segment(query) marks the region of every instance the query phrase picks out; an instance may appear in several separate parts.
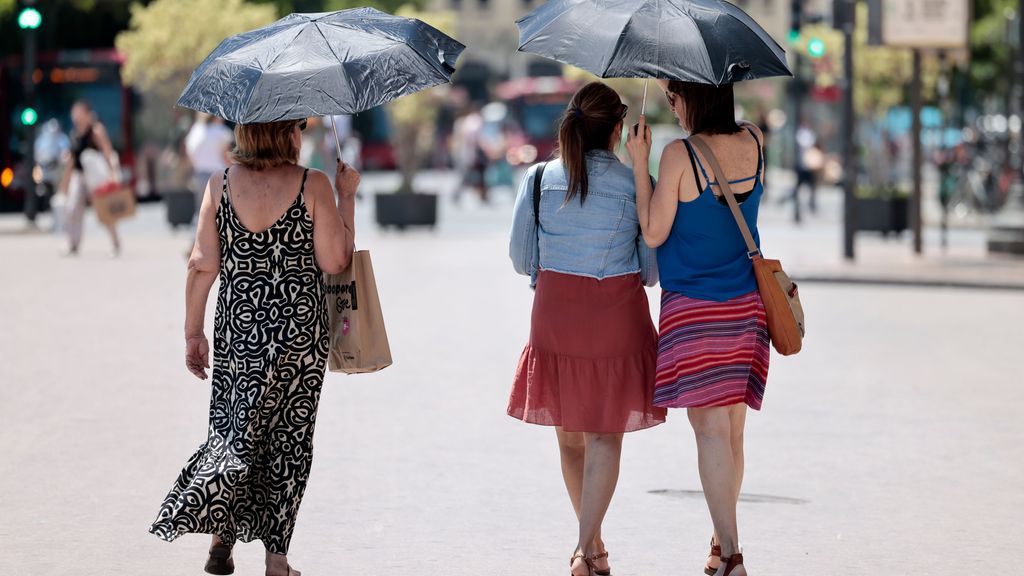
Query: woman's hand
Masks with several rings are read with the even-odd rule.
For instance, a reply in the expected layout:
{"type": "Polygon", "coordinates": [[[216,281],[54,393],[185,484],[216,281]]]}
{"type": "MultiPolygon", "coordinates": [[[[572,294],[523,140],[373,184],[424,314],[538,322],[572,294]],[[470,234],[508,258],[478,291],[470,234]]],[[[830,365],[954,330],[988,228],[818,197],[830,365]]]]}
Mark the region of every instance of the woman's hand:
{"type": "Polygon", "coordinates": [[[645,117],[641,116],[638,124],[630,129],[626,145],[633,163],[634,170],[641,169],[646,173],[649,165],[649,157],[651,149],[651,130],[647,127],[645,117]]]}
{"type": "Polygon", "coordinates": [[[349,198],[354,197],[361,180],[361,175],[356,169],[339,160],[337,165],[335,179],[335,186],[338,193],[342,198],[349,198]]]}
{"type": "Polygon", "coordinates": [[[209,362],[209,345],[208,340],[204,335],[186,336],[186,346],[185,361],[187,369],[198,378],[204,380],[208,377],[206,370],[210,367],[209,362]]]}

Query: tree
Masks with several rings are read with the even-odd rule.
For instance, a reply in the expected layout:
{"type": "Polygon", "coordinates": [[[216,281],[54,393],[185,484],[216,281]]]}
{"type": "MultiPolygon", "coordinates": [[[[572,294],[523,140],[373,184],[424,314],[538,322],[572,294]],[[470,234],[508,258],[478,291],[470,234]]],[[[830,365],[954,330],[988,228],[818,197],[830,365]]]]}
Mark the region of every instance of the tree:
{"type": "MultiPolygon", "coordinates": [[[[412,192],[413,179],[425,154],[430,151],[434,137],[438,111],[444,92],[443,88],[439,87],[406,96],[390,104],[389,108],[393,129],[393,142],[402,178],[399,192],[412,192]]],[[[456,24],[456,14],[445,11],[432,11],[428,13],[422,13],[412,6],[406,6],[397,10],[396,15],[409,18],[417,18],[445,33],[450,35],[456,24]]]]}
{"type": "Polygon", "coordinates": [[[121,32],[114,43],[126,58],[121,74],[125,82],[145,91],[155,92],[165,97],[176,96],[183,88],[192,72],[211,51],[226,37],[272,23],[277,17],[275,7],[249,4],[242,0],[156,0],[147,6],[133,5],[129,30],[121,32]]]}

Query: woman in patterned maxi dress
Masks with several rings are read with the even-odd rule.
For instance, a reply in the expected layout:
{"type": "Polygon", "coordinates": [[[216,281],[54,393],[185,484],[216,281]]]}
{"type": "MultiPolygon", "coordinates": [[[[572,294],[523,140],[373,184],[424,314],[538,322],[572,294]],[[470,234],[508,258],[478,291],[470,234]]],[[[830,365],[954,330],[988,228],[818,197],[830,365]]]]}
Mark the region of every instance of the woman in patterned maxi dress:
{"type": "Polygon", "coordinates": [[[261,540],[266,548],[266,576],[298,576],[287,564],[287,552],[312,462],[312,438],[328,348],[327,315],[322,273],[338,273],[349,265],[354,239],[354,198],[360,174],[339,162],[336,178],[339,203],[325,174],[296,166],[305,120],[237,126],[233,166],[209,179],[198,223],[197,242],[189,261],[186,289],[186,366],[195,376],[206,380],[210,349],[202,325],[213,280],[220,279],[214,329],[214,355],[208,439],[187,463],[162,505],[150,531],[168,542],[187,532],[214,535],[205,571],[214,574],[233,574],[232,547],[236,541],[261,540]]]}

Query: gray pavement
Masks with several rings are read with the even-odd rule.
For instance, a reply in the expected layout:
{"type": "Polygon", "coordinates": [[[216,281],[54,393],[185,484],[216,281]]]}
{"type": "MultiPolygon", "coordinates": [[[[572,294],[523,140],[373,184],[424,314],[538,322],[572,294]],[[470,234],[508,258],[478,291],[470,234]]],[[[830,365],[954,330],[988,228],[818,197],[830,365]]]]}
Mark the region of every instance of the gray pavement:
{"type": "MultiPolygon", "coordinates": [[[[751,574],[958,575],[980,572],[1000,558],[1012,574],[1024,560],[1024,492],[1024,426],[1018,413],[1024,401],[1019,351],[1024,333],[1024,293],[812,284],[801,290],[810,326],[805,351],[793,358],[773,357],[764,411],[749,417],[741,536],[751,574]]],[[[560,478],[553,432],[505,417],[504,408],[515,363],[527,335],[531,293],[506,260],[509,197],[498,195],[493,206],[442,204],[442,224],[436,232],[382,233],[370,226],[369,202],[359,205],[358,246],[372,251],[396,364],[378,375],[328,375],[319,418],[316,461],[292,547],[292,562],[307,575],[563,574],[576,537],[573,518],[560,478]]],[[[59,258],[62,241],[47,234],[21,234],[17,218],[0,217],[0,351],[0,574],[200,574],[208,539],[193,535],[168,546],[145,531],[174,476],[205,435],[208,385],[189,376],[182,365],[183,253],[189,238],[168,233],[159,206],[146,206],[125,228],[126,254],[113,260],[93,220],[80,259],[59,258]]],[[[606,523],[606,536],[617,575],[701,574],[710,526],[700,492],[693,439],[683,412],[673,412],[665,426],[627,436],[620,486],[606,523]]],[[[789,266],[823,253],[833,226],[825,216],[797,231],[768,208],[761,234],[789,266]]],[[[254,543],[237,550],[238,574],[262,574],[261,549],[254,543]]],[[[970,251],[977,233],[963,229],[955,244],[970,251]]],[[[369,189],[389,182],[369,176],[369,189]]]]}

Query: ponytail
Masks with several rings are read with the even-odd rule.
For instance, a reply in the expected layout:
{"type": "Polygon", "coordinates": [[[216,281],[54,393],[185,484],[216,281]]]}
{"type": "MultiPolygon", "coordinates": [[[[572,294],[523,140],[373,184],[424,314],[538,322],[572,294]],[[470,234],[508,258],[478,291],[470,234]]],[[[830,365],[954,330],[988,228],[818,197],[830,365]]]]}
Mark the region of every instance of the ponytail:
{"type": "Polygon", "coordinates": [[[568,184],[564,204],[568,204],[579,194],[581,204],[586,200],[589,185],[584,145],[583,122],[579,109],[570,107],[562,121],[559,132],[559,154],[565,167],[568,184]]]}
{"type": "Polygon", "coordinates": [[[558,136],[559,144],[559,155],[565,167],[568,185],[564,204],[569,204],[578,194],[582,206],[588,193],[589,182],[586,158],[586,154],[593,150],[606,149],[616,128],[623,119],[625,109],[618,94],[611,88],[600,82],[591,82],[582,88],[575,94],[561,120],[558,136]]]}

